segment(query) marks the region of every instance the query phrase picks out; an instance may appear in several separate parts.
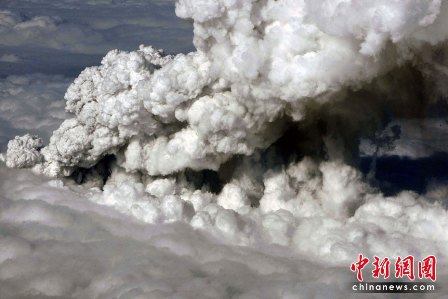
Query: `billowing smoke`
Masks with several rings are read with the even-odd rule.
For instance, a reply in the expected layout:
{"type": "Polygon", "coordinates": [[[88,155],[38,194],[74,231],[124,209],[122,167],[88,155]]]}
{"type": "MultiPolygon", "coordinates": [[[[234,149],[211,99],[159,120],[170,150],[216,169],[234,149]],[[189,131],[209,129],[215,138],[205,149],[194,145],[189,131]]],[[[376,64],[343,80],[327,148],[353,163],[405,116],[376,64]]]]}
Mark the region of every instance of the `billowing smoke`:
{"type": "Polygon", "coordinates": [[[442,260],[447,259],[448,233],[448,216],[445,208],[446,188],[435,183],[424,195],[405,190],[394,197],[387,197],[378,190],[370,176],[364,176],[357,168],[359,145],[363,138],[370,140],[369,150],[376,156],[385,147],[392,150],[401,133],[388,122],[397,118],[416,121],[424,117],[425,106],[446,100],[448,72],[448,2],[439,0],[319,1],[311,0],[178,0],[176,7],[177,16],[194,20],[194,42],[197,52],[166,57],[162,51],[142,45],[136,52],[110,51],[100,65],[85,69],[66,92],[66,110],[73,115],[56,130],[46,147],[36,136],[27,135],[11,141],[3,158],[9,167],[26,167],[51,177],[70,177],[92,191],[91,199],[149,223],[188,222],[194,228],[233,244],[288,249],[313,261],[322,260],[334,265],[345,265],[360,253],[383,256],[436,254],[442,260]]]}
{"type": "MultiPolygon", "coordinates": [[[[422,73],[437,72],[437,57],[428,57],[431,46],[443,42],[446,36],[447,7],[439,1],[415,1],[373,2],[369,5],[356,1],[345,2],[333,1],[202,1],[179,1],[176,10],[180,17],[193,19],[195,27],[194,41],[198,51],[187,55],[167,56],[148,46],[131,53],[112,51],[103,60],[101,66],[89,68],[82,72],[66,92],[67,110],[76,116],[66,121],[54,133],[49,145],[42,150],[43,162],[37,166],[40,172],[53,176],[70,174],[78,167],[91,168],[106,155],[112,154],[117,157],[118,164],[129,172],[139,171],[152,176],[173,174],[189,168],[197,170],[206,169],[217,170],[221,164],[236,155],[252,155],[255,151],[266,148],[282,135],[285,125],[317,117],[311,112],[349,97],[346,91],[361,88],[364,84],[397,68],[411,65],[422,73]]],[[[379,92],[365,97],[363,105],[370,105],[369,101],[381,101],[379,92]]],[[[382,89],[396,89],[401,87],[390,84],[382,89]]],[[[415,104],[409,99],[402,106],[415,104]]],[[[396,80],[404,76],[397,71],[396,80]]],[[[345,106],[351,107],[349,98],[345,106]]],[[[331,145],[327,145],[327,150],[332,151],[331,145]]]]}

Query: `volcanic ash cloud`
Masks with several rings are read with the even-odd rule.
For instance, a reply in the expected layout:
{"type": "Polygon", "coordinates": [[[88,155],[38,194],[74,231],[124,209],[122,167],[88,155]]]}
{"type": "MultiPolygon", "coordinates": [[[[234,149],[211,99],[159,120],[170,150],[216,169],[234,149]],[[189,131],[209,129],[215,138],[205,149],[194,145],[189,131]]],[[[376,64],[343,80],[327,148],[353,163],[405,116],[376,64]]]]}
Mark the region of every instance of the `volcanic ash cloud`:
{"type": "Polygon", "coordinates": [[[184,221],[196,228],[219,234],[238,244],[253,245],[261,243],[292,247],[302,253],[334,261],[348,261],[363,249],[366,253],[417,252],[444,255],[448,237],[445,230],[447,215],[439,202],[443,194],[435,192],[426,196],[404,191],[395,198],[386,198],[366,183],[360,173],[351,164],[360,137],[369,136],[384,125],[383,107],[389,107],[397,116],[405,118],[419,117],[419,106],[445,94],[441,83],[446,76],[448,3],[436,0],[358,1],[271,0],[257,1],[222,0],[218,1],[178,0],[176,7],[177,16],[194,20],[194,42],[197,52],[168,56],[151,47],[141,46],[136,52],[110,51],[99,66],[85,69],[66,91],[66,109],[74,117],[63,122],[44,148],[37,137],[27,135],[11,141],[3,158],[9,167],[27,167],[51,177],[72,177],[79,183],[104,189],[91,198],[149,223],[184,221]],[[416,250],[412,243],[422,238],[429,242],[416,250]],[[413,86],[422,90],[418,95],[414,93],[413,86]],[[384,231],[394,237],[384,238],[384,231]]]}

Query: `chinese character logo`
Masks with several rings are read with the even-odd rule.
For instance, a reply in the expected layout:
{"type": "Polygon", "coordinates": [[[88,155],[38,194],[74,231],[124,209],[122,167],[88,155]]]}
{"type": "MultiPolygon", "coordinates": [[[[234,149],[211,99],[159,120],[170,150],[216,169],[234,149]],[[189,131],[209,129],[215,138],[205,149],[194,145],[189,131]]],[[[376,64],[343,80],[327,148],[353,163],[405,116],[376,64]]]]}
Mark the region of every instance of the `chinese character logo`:
{"type": "Polygon", "coordinates": [[[397,278],[401,278],[407,275],[410,280],[414,280],[415,279],[414,270],[414,257],[412,256],[408,256],[404,258],[398,257],[396,262],[395,265],[395,277],[397,278]]]}
{"type": "MultiPolygon", "coordinates": [[[[398,256],[394,265],[395,271],[395,278],[407,278],[412,281],[416,280],[415,271],[415,261],[414,256],[410,255],[403,258],[398,256]]],[[[435,255],[430,255],[418,262],[418,279],[431,279],[432,281],[436,281],[436,265],[437,261],[435,255]]],[[[381,258],[375,255],[372,263],[373,267],[372,273],[372,277],[376,279],[380,278],[385,279],[390,277],[391,260],[387,257],[381,258]]],[[[359,254],[357,261],[351,264],[350,268],[352,272],[356,272],[356,274],[358,281],[363,282],[363,276],[362,271],[369,264],[370,260],[362,254],[359,254]]]]}
{"type": "Polygon", "coordinates": [[[380,258],[376,256],[374,257],[375,261],[373,263],[374,269],[372,272],[373,279],[374,278],[379,278],[380,274],[385,279],[387,279],[390,275],[390,262],[388,257],[387,259],[387,257],[382,260],[380,260],[380,258]]]}
{"type": "Polygon", "coordinates": [[[418,275],[420,279],[427,278],[431,279],[432,281],[436,281],[436,257],[432,255],[430,255],[418,263],[418,275]]]}
{"type": "Polygon", "coordinates": [[[356,272],[357,272],[357,279],[362,282],[363,280],[362,273],[362,269],[368,264],[369,260],[368,258],[362,256],[364,255],[360,254],[357,262],[351,264],[351,271],[356,272]]]}

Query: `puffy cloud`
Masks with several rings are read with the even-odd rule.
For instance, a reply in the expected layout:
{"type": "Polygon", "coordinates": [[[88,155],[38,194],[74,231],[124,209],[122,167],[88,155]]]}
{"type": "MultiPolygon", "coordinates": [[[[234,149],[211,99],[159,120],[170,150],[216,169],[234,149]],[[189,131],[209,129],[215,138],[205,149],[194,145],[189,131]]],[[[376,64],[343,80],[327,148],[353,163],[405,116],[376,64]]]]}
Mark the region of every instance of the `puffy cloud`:
{"type": "MultiPolygon", "coordinates": [[[[408,60],[421,64],[420,73],[437,68],[437,56],[431,60],[425,54],[436,41],[433,37],[438,34],[444,21],[437,21],[448,12],[447,5],[432,1],[402,3],[394,2],[387,7],[401,20],[390,20],[387,15],[381,13],[386,3],[378,3],[361,9],[362,18],[354,18],[346,26],[338,25],[329,29],[325,22],[330,22],[337,16],[357,10],[360,5],[357,1],[334,7],[324,2],[320,4],[296,1],[258,3],[254,2],[192,2],[185,0],[176,4],[177,13],[182,17],[193,18],[195,26],[195,44],[199,51],[187,55],[165,56],[150,47],[140,47],[139,51],[129,52],[111,51],[103,60],[101,66],[86,69],[71,86],[66,95],[67,109],[77,117],[65,122],[55,133],[48,146],[42,152],[47,162],[39,167],[43,171],[51,165],[52,175],[61,172],[70,173],[76,166],[91,167],[107,154],[116,154],[120,164],[129,171],[143,171],[151,175],[167,175],[190,168],[197,169],[216,169],[233,155],[241,154],[248,155],[267,147],[280,136],[288,118],[297,121],[313,118],[311,106],[319,107],[326,103],[336,103],[349,96],[340,91],[361,86],[366,82],[398,68],[408,60]],[[385,35],[379,40],[372,40],[369,35],[385,35]],[[408,11],[408,5],[419,5],[417,10],[408,11]],[[315,15],[317,8],[325,9],[323,14],[315,15]]],[[[337,144],[327,139],[327,151],[336,152],[337,144]]],[[[378,85],[386,85],[391,90],[393,86],[380,80],[378,85]]],[[[372,102],[382,104],[373,96],[372,102]]]]}
{"type": "MultiPolygon", "coordinates": [[[[90,195],[72,192],[59,181],[48,181],[25,172],[6,173],[6,169],[1,167],[2,191],[0,220],[0,243],[2,247],[0,258],[1,298],[67,296],[97,298],[128,296],[135,298],[165,298],[175,296],[182,298],[223,298],[229,296],[238,296],[242,298],[272,298],[279,294],[292,293],[298,288],[314,294],[319,298],[324,298],[330,291],[345,294],[346,290],[327,274],[326,281],[319,290],[310,284],[324,268],[302,260],[292,264],[288,254],[282,257],[248,247],[244,248],[218,243],[200,232],[176,223],[155,226],[142,223],[122,215],[111,209],[95,205],[82,197],[90,195]]],[[[174,202],[167,201],[165,210],[169,213],[176,211],[174,202]]],[[[224,225],[226,217],[220,216],[224,225]]]]}
{"type": "MultiPolygon", "coordinates": [[[[224,298],[232,295],[237,298],[289,298],[297,295],[316,298],[342,297],[358,298],[347,286],[355,279],[348,269],[358,254],[388,256],[412,254],[419,259],[429,254],[437,255],[439,273],[443,273],[447,260],[446,249],[448,238],[446,231],[447,212],[437,203],[429,203],[427,197],[405,192],[395,198],[388,198],[367,191],[367,186],[357,179],[356,169],[332,163],[317,165],[308,159],[265,176],[266,191],[259,209],[227,210],[228,202],[221,206],[218,196],[192,189],[186,182],[157,179],[147,185],[152,195],[145,193],[144,185],[124,172],[115,172],[104,190],[81,188],[68,181],[48,180],[25,171],[0,168],[1,186],[0,211],[0,281],[2,298],[16,298],[22,296],[38,298],[55,296],[101,298],[124,296],[148,298],[168,298],[174,296],[181,298],[224,298]],[[357,205],[356,213],[351,209],[357,205]]],[[[234,186],[223,193],[244,196],[244,192],[234,186]]],[[[423,294],[424,298],[437,298],[444,290],[437,294],[423,294]]],[[[382,298],[388,298],[389,294],[383,294],[382,298]]]]}
{"type": "MultiPolygon", "coordinates": [[[[143,182],[139,176],[130,176],[124,169],[116,168],[101,192],[90,195],[90,200],[109,207],[150,224],[178,222],[189,223],[198,230],[210,234],[225,243],[260,248],[269,248],[280,245],[299,256],[305,256],[316,261],[324,261],[334,266],[343,266],[360,253],[388,256],[414,254],[419,256],[432,253],[437,255],[441,265],[447,257],[444,250],[448,237],[444,231],[447,211],[443,207],[446,203],[442,186],[436,187],[426,195],[418,195],[409,191],[404,191],[395,197],[386,197],[367,184],[357,170],[349,166],[334,162],[317,163],[308,158],[296,163],[292,163],[285,169],[272,170],[265,173],[258,183],[264,186],[261,197],[250,206],[250,187],[242,181],[234,181],[226,184],[217,196],[206,189],[199,190],[183,176],[167,178],[147,178],[143,182]],[[415,247],[420,241],[425,246],[415,247]]],[[[243,167],[239,169],[240,175],[251,170],[243,167]]]]}
{"type": "Polygon", "coordinates": [[[17,137],[13,140],[9,141],[8,146],[11,149],[8,153],[4,159],[7,163],[8,168],[9,167],[24,168],[32,166],[41,161],[43,157],[40,153],[40,149],[42,148],[43,144],[42,140],[38,137],[27,134],[21,137],[17,137]]]}

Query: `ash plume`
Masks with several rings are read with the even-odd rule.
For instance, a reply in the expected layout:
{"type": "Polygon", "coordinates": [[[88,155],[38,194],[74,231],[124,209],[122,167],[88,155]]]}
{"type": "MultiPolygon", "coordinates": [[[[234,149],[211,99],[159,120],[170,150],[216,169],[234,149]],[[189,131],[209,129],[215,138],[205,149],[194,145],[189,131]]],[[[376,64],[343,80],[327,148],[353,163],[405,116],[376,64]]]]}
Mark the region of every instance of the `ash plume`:
{"type": "MultiPolygon", "coordinates": [[[[320,117],[310,112],[346,99],[346,115],[352,115],[347,91],[360,88],[367,83],[405,65],[412,65],[416,70],[432,77],[443,71],[437,69],[437,57],[428,57],[428,52],[446,39],[447,5],[439,1],[416,1],[378,1],[365,5],[359,1],[202,1],[178,1],[176,11],[180,17],[193,19],[195,28],[194,42],[198,51],[186,55],[166,56],[151,47],[142,47],[134,52],[111,51],[103,60],[101,66],[86,68],[66,92],[66,110],[76,117],[65,121],[54,133],[49,145],[42,150],[43,162],[35,166],[38,171],[51,176],[68,176],[78,167],[91,168],[106,155],[114,154],[120,166],[131,172],[139,171],[152,176],[173,174],[191,168],[195,170],[208,169],[217,170],[221,164],[236,155],[252,155],[255,151],[266,148],[281,136],[290,122],[304,122],[320,117]]],[[[391,99],[393,105],[408,106],[410,101],[391,99]]],[[[382,102],[373,93],[365,102],[382,102]]],[[[405,88],[401,86],[385,86],[390,89],[405,88]]],[[[333,145],[327,144],[327,150],[332,151],[333,145]]],[[[17,147],[11,147],[9,151],[18,151],[17,147]]]]}
{"type": "Polygon", "coordinates": [[[448,16],[448,2],[439,0],[320,1],[308,0],[178,0],[175,11],[179,17],[193,20],[196,52],[168,56],[150,46],[142,46],[134,52],[114,50],[105,55],[100,66],[85,69],[65,93],[66,109],[73,117],[64,121],[44,147],[37,137],[26,135],[11,141],[3,158],[9,167],[26,167],[50,177],[71,177],[96,191],[90,199],[149,223],[170,223],[180,221],[235,244],[253,246],[264,244],[289,248],[310,258],[339,265],[350,260],[359,253],[385,255],[397,252],[404,254],[438,254],[441,260],[447,260],[447,211],[442,207],[446,190],[435,186],[424,195],[404,190],[394,197],[385,196],[366,180],[356,166],[360,139],[377,137],[378,144],[387,144],[391,149],[400,132],[390,137],[378,136],[377,132],[387,128],[393,119],[423,119],[426,106],[441,100],[446,101],[448,16]],[[422,240],[427,242],[417,249],[413,244],[422,240]]]}

